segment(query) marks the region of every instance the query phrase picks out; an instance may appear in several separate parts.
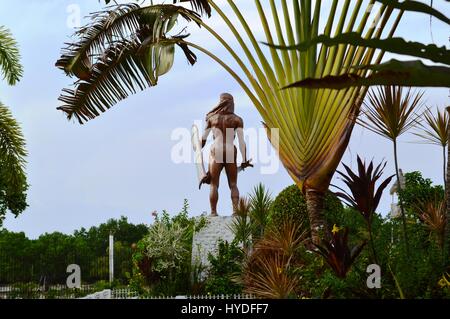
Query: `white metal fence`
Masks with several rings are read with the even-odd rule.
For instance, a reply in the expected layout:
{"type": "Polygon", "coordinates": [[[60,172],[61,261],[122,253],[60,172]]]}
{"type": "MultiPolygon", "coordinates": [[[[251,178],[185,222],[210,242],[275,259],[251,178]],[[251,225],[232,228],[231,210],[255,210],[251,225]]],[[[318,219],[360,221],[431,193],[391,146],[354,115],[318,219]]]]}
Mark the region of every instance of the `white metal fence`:
{"type": "Polygon", "coordinates": [[[218,295],[190,295],[182,296],[184,295],[176,296],[141,296],[136,292],[132,290],[128,289],[108,289],[86,296],[80,299],[219,299],[255,299],[255,297],[249,294],[218,295]]]}

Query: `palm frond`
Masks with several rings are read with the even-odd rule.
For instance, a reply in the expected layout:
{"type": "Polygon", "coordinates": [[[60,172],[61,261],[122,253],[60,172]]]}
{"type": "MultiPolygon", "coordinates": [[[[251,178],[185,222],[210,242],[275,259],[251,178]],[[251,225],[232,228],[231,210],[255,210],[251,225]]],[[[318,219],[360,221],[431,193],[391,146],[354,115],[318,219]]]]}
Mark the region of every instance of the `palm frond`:
{"type": "Polygon", "coordinates": [[[192,17],[199,18],[198,14],[192,11],[179,6],[169,5],[156,5],[141,7],[137,4],[125,4],[123,5],[111,6],[103,11],[93,13],[89,16],[92,22],[79,30],[73,35],[77,38],[76,42],[68,44],[68,46],[62,50],[62,56],[56,63],[57,67],[63,70],[69,75],[74,75],[80,79],[87,80],[90,76],[92,66],[99,57],[100,59],[105,50],[119,42],[132,41],[138,39],[142,41],[151,35],[153,38],[153,42],[166,38],[166,34],[173,28],[179,16],[183,17],[186,21],[191,21],[192,17]]]}
{"type": "Polygon", "coordinates": [[[302,226],[291,220],[286,219],[279,229],[272,229],[265,234],[264,238],[257,242],[255,246],[252,254],[246,262],[244,266],[242,279],[246,292],[262,298],[287,298],[293,296],[298,286],[300,276],[293,270],[301,265],[300,260],[296,256],[305,241],[308,237],[306,232],[302,231],[302,226]]]}
{"type": "Polygon", "coordinates": [[[425,202],[421,202],[417,204],[414,211],[418,211],[418,215],[422,222],[426,225],[430,232],[436,234],[437,242],[440,247],[443,247],[445,242],[445,234],[447,222],[447,214],[446,207],[444,199],[436,199],[425,202]]]}
{"type": "Polygon", "coordinates": [[[235,241],[242,244],[246,253],[249,251],[251,243],[252,235],[252,226],[250,216],[250,201],[245,197],[241,197],[236,208],[234,213],[234,217],[233,221],[230,226],[229,226],[235,237],[235,241]]]}
{"type": "Polygon", "coordinates": [[[449,118],[448,114],[445,110],[441,112],[438,108],[435,114],[428,108],[422,115],[422,119],[419,123],[420,132],[414,132],[415,135],[420,137],[429,143],[434,144],[445,147],[448,143],[449,125],[449,118]]]}
{"type": "Polygon", "coordinates": [[[418,124],[418,112],[422,105],[423,92],[413,92],[409,87],[404,95],[403,88],[398,86],[385,86],[370,91],[367,98],[368,101],[364,102],[363,117],[358,120],[359,124],[375,133],[392,140],[396,139],[405,132],[418,124]]]}
{"type": "Polygon", "coordinates": [[[3,75],[9,85],[15,85],[21,78],[23,73],[23,69],[20,63],[20,56],[17,42],[13,37],[9,30],[2,26],[0,26],[0,71],[3,75]]]}
{"type": "Polygon", "coordinates": [[[267,222],[272,202],[272,199],[270,194],[265,188],[263,184],[259,184],[254,187],[252,194],[250,196],[250,215],[254,229],[254,235],[259,238],[263,236],[264,232],[267,222]]]}
{"type": "Polygon", "coordinates": [[[193,9],[195,11],[201,14],[206,14],[209,18],[211,15],[211,7],[208,1],[209,0],[173,0],[173,2],[174,4],[179,2],[183,3],[184,2],[190,2],[193,9]]]}
{"type": "Polygon", "coordinates": [[[24,170],[26,162],[25,158],[27,154],[25,147],[25,141],[20,126],[13,117],[9,109],[0,102],[0,183],[4,185],[6,201],[9,210],[16,216],[26,208],[26,204],[24,198],[26,197],[25,192],[28,187],[24,170]]]}
{"type": "Polygon", "coordinates": [[[104,54],[90,71],[89,78],[76,82],[76,89],[65,89],[59,99],[64,104],[58,108],[66,113],[69,120],[74,116],[80,124],[94,118],[131,94],[157,84],[159,76],[165,73],[171,68],[174,58],[174,45],[176,44],[182,47],[190,60],[195,63],[195,56],[183,42],[182,37],[175,37],[170,39],[153,42],[153,38],[148,39],[141,43],[137,41],[127,42],[118,42],[106,50],[104,54]]]}

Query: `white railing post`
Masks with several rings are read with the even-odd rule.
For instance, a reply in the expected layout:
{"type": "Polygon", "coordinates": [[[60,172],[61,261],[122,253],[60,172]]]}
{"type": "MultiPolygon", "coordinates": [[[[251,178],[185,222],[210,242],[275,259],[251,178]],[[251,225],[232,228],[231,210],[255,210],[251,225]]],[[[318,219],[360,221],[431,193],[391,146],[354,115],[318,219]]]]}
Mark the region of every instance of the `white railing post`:
{"type": "Polygon", "coordinates": [[[114,279],[114,237],[112,233],[110,233],[109,238],[109,281],[111,285],[114,279]]]}

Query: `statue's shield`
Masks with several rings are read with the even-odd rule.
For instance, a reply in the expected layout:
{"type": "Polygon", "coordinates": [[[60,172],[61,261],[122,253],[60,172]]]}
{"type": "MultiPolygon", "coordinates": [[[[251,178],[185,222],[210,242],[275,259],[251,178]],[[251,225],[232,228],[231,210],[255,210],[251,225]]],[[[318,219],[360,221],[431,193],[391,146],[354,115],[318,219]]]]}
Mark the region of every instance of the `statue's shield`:
{"type": "Polygon", "coordinates": [[[198,179],[200,183],[206,175],[206,173],[203,160],[202,151],[201,141],[198,127],[194,124],[192,127],[191,134],[191,139],[194,152],[194,162],[196,166],[198,179]]]}

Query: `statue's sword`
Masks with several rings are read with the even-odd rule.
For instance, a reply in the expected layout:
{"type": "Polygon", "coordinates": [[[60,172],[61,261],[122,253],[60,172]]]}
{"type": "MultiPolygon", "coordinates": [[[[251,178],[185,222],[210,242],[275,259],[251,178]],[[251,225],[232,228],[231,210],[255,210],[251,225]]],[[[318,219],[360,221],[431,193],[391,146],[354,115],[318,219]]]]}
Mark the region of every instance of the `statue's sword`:
{"type": "Polygon", "coordinates": [[[200,136],[198,127],[194,124],[192,127],[191,134],[191,140],[194,152],[194,162],[196,166],[197,172],[197,176],[201,187],[202,182],[206,176],[207,174],[205,169],[204,164],[202,153],[202,149],[200,136]]]}

